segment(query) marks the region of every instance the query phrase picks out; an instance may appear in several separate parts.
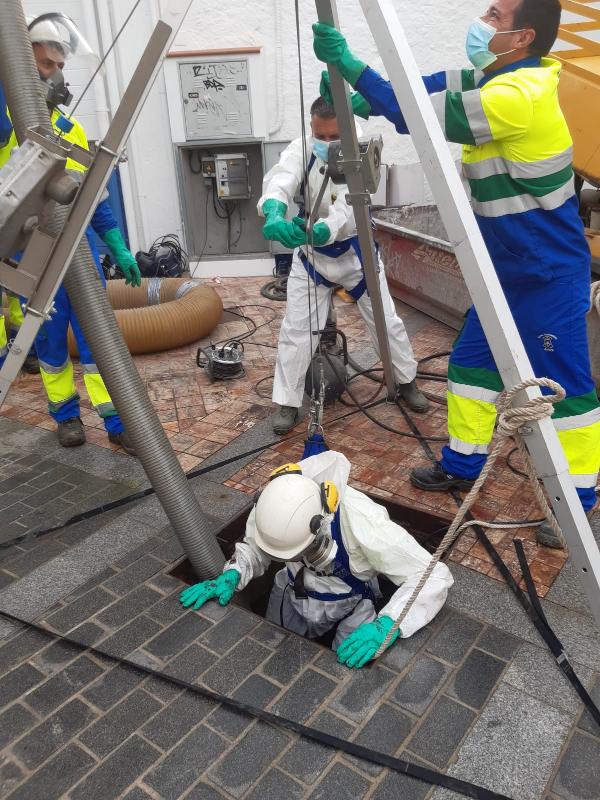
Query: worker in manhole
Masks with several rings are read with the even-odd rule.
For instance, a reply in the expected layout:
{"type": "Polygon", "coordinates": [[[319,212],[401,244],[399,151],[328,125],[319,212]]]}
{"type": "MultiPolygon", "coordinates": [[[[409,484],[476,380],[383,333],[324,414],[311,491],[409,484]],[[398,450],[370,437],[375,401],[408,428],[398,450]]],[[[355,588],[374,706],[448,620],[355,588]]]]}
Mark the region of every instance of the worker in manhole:
{"type": "MultiPolygon", "coordinates": [[[[68,330],[71,325],[78,346],[83,372],[83,380],[92,403],[103,421],[109,440],[134,456],[135,451],[113,404],[73,310],[65,287],[61,284],[54,300],[55,311],[50,319],[44,323],[35,341],[41,376],[48,398],[49,413],[57,424],[58,442],[65,447],[81,446],[86,442],[85,429],[81,421],[79,399],[74,379],[74,372],[68,349],[68,330]]],[[[55,131],[67,141],[89,150],[87,137],[81,124],[74,118],[65,119],[58,107],[68,106],[72,99],[62,71],[67,58],[92,52],[74,22],[59,12],[27,18],[36,64],[40,78],[46,89],[46,98],[55,131]]],[[[86,234],[101,279],[104,283],[100,261],[91,233],[91,228],[102,238],[124,274],[127,283],[140,286],[141,278],[135,258],[126,246],[106,196],[98,205],[86,234]]],[[[0,151],[0,168],[7,161],[13,148],[18,146],[16,137],[13,131],[7,143],[0,151]]],[[[67,168],[72,174],[82,177],[85,168],[73,159],[67,159],[67,168]]]]}
{"type": "MultiPolygon", "coordinates": [[[[390,519],[386,509],[349,485],[350,462],[341,454],[331,450],[276,469],[260,494],[247,520],[244,540],[236,545],[234,554],[217,579],[201,582],[184,590],[179,598],[183,606],[198,609],[208,600],[215,599],[222,605],[229,603],[235,592],[244,589],[251,580],[264,574],[273,560],[285,564],[275,575],[266,614],[268,620],[303,636],[329,644],[336,651],[340,662],[352,668],[360,668],[373,658],[407,602],[430,560],[430,554],[404,529],[390,519]],[[382,575],[398,587],[386,601],[380,591],[378,575],[382,575]]],[[[431,621],[443,606],[453,579],[447,565],[438,563],[389,645],[399,637],[408,638],[431,621]]]]}
{"type": "MultiPolygon", "coordinates": [[[[316,202],[323,182],[329,143],[340,138],[337,121],[332,106],[319,97],[311,107],[311,136],[307,137],[309,152],[306,165],[302,138],[295,139],[282,153],[278,163],[264,176],[262,196],[258,204],[259,213],[266,218],[262,233],[267,240],[275,240],[289,248],[296,248],[287,284],[287,306],[279,337],[272,398],[278,408],[273,418],[273,431],[282,435],[295,427],[303,398],[306,374],[314,351],[318,345],[317,322],[324,328],[333,289],[339,283],[356,302],[377,351],[378,343],[371,300],[367,291],[353,210],[346,200],[348,190],[346,185],[328,185],[318,210],[319,218],[312,228],[309,246],[303,220],[306,210],[300,201],[299,217],[286,220],[286,213],[296,198],[304,198],[305,168],[308,175],[307,201],[316,202]]],[[[417,366],[404,324],[397,313],[386,282],[384,268],[380,262],[379,280],[398,394],[413,411],[422,413],[428,410],[428,401],[418,388],[415,379],[417,366]]]]}
{"type": "MultiPolygon", "coordinates": [[[[586,321],[590,303],[590,250],[586,240],[574,186],[572,139],[557,98],[561,64],[547,55],[556,41],[561,15],[560,0],[494,0],[484,15],[471,23],[466,37],[466,53],[474,68],[436,73],[423,79],[447,140],[463,145],[463,173],[469,182],[475,215],[536,376],[553,379],[564,387],[568,397],[556,405],[553,419],[583,508],[589,513],[596,504],[595,490],[600,464],[600,406],[591,373],[586,321]]],[[[504,386],[474,306],[470,308],[450,358],[448,393],[449,442],[436,465],[412,469],[411,482],[422,490],[470,489],[486,461],[496,419],[496,402],[504,386]]],[[[358,90],[352,101],[365,114],[386,116],[403,135],[409,132],[391,84],[351,53],[343,36],[329,25],[313,25],[316,57],[337,67],[345,79],[358,90]]],[[[561,542],[546,522],[538,530],[538,543],[561,548],[561,542]]],[[[330,96],[326,78],[322,94],[330,96]]]]}

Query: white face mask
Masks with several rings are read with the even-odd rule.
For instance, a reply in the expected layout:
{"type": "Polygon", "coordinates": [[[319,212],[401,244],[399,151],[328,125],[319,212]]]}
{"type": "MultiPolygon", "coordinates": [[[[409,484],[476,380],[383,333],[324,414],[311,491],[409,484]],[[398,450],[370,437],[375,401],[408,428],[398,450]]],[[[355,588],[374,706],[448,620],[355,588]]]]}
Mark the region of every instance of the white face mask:
{"type": "Polygon", "coordinates": [[[492,65],[499,57],[516,51],[519,48],[515,48],[501,53],[494,53],[488,48],[492,40],[496,35],[512,34],[520,32],[526,29],[522,29],[507,31],[500,31],[480,18],[476,18],[471,24],[467,33],[466,46],[466,50],[467,56],[476,69],[483,70],[492,65]]]}

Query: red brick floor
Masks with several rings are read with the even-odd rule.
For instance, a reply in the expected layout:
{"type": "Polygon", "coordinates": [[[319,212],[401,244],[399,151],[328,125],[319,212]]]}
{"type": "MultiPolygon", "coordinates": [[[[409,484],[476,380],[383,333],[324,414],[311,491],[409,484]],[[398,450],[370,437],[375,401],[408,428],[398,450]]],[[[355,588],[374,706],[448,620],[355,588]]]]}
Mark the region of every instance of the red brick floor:
{"type": "MultiPolygon", "coordinates": [[[[135,363],[146,384],[151,400],[184,469],[190,470],[271,413],[270,392],[278,330],[285,304],[266,300],[259,293],[265,278],[213,280],[225,306],[240,306],[260,327],[245,347],[246,378],[230,382],[211,383],[206,373],[195,365],[197,346],[242,335],[250,329],[244,321],[221,324],[207,340],[174,351],[135,357],[135,363]]],[[[378,497],[452,519],[457,509],[447,494],[431,494],[413,488],[408,479],[411,468],[428,462],[417,441],[385,431],[359,413],[344,418],[351,410],[339,403],[326,411],[324,426],[329,447],[344,452],[352,464],[351,481],[355,487],[378,497]]],[[[537,518],[541,515],[528,484],[506,467],[507,446],[473,511],[476,518],[509,520],[537,518]]],[[[516,576],[518,566],[512,542],[515,537],[523,539],[538,592],[545,596],[566,560],[565,554],[536,546],[534,527],[489,532],[489,536],[516,576]]],[[[261,485],[275,465],[301,458],[307,423],[301,423],[289,436],[234,475],[226,484],[249,493],[261,485]]],[[[0,414],[27,424],[53,430],[55,425],[46,412],[46,401],[39,376],[23,375],[15,384],[0,414]]],[[[473,532],[466,531],[452,549],[450,560],[502,581],[473,532]]],[[[434,321],[412,338],[417,359],[448,350],[456,333],[434,321]]],[[[442,400],[425,415],[414,415],[422,434],[435,437],[445,436],[444,383],[430,381],[421,385],[442,400]]],[[[101,422],[88,402],[77,363],[76,379],[82,399],[82,418],[89,441],[111,450],[101,422]]],[[[339,324],[347,336],[351,348],[365,345],[365,331],[356,307],[336,301],[339,324]]],[[[392,404],[375,407],[371,414],[404,432],[409,430],[398,409],[392,404]]],[[[373,396],[376,385],[363,376],[353,383],[357,396],[363,401],[373,396]]],[[[426,363],[425,370],[445,374],[446,358],[426,363]]],[[[431,443],[437,455],[443,444],[431,443]]]]}

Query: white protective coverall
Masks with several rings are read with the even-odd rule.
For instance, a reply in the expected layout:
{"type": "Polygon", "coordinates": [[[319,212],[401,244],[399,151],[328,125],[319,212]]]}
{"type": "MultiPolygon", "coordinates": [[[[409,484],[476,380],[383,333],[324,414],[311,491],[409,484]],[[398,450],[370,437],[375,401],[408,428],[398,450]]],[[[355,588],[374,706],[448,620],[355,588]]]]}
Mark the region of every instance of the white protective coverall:
{"type": "MultiPolygon", "coordinates": [[[[342,545],[352,575],[367,585],[370,592],[358,593],[342,579],[329,575],[318,575],[299,561],[287,563],[276,575],[266,614],[268,620],[309,638],[317,638],[337,626],[332,646],[335,650],[347,636],[361,624],[374,620],[377,615],[372,597],[380,597],[376,576],[382,574],[399,587],[390,600],[378,613],[397,619],[430,559],[430,554],[405,530],[390,519],[387,510],[347,484],[351,465],[344,455],[333,451],[328,451],[301,461],[302,475],[320,483],[330,479],[340,491],[339,515],[342,545]],[[306,597],[298,598],[294,589],[294,578],[304,566],[303,581],[306,597]]],[[[438,563],[401,626],[401,638],[408,638],[431,621],[442,608],[454,580],[446,564],[438,563]]],[[[248,517],[244,541],[236,544],[235,554],[223,569],[236,569],[242,576],[236,590],[242,590],[252,579],[264,574],[271,562],[255,543],[255,506],[248,517]]],[[[344,553],[339,550],[335,561],[344,560],[344,553]]]]}
{"type": "MultiPolygon", "coordinates": [[[[318,343],[318,336],[310,336],[310,331],[317,330],[317,312],[320,328],[325,326],[333,284],[341,284],[357,301],[358,308],[368,328],[375,350],[379,351],[371,301],[366,289],[361,261],[354,248],[358,244],[353,209],[346,201],[347,186],[330,183],[321,203],[318,222],[326,222],[332,235],[324,247],[314,248],[314,264],[308,264],[307,256],[313,257],[305,245],[295,251],[287,286],[287,308],[280,332],[272,398],[274,403],[299,408],[302,404],[306,372],[318,343]],[[324,251],[335,251],[346,251],[336,255],[327,255],[324,251]],[[313,280],[307,280],[308,269],[312,274],[313,280]],[[312,318],[309,317],[309,290],[312,318]]],[[[303,181],[303,155],[302,138],[297,138],[284,150],[278,163],[263,178],[263,194],[257,206],[260,214],[265,200],[276,199],[290,207],[303,181]]],[[[416,376],[417,366],[403,321],[398,315],[388,289],[383,264],[379,258],[379,279],[396,383],[410,383],[416,376]]],[[[326,164],[313,154],[310,158],[309,182],[311,202],[315,201],[324,178],[320,171],[326,164]]],[[[311,152],[310,136],[307,150],[311,152]]]]}

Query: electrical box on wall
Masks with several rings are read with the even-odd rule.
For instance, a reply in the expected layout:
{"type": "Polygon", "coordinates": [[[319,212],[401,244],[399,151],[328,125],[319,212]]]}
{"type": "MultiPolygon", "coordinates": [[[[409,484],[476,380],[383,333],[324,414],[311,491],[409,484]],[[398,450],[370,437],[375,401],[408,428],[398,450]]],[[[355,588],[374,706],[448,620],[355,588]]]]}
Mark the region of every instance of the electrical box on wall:
{"type": "Polygon", "coordinates": [[[180,86],[184,112],[186,141],[193,141],[228,136],[252,136],[252,121],[248,59],[238,60],[225,60],[203,61],[196,63],[179,63],[180,86]]]}
{"type": "Polygon", "coordinates": [[[170,52],[164,64],[164,72],[172,138],[175,144],[224,140],[234,141],[263,140],[267,138],[266,96],[263,55],[260,47],[246,47],[224,53],[218,51],[170,52]]]}
{"type": "Polygon", "coordinates": [[[251,198],[251,189],[249,181],[249,159],[245,153],[239,154],[222,154],[215,157],[215,166],[217,186],[217,193],[219,197],[231,200],[247,199],[251,198]]]}

